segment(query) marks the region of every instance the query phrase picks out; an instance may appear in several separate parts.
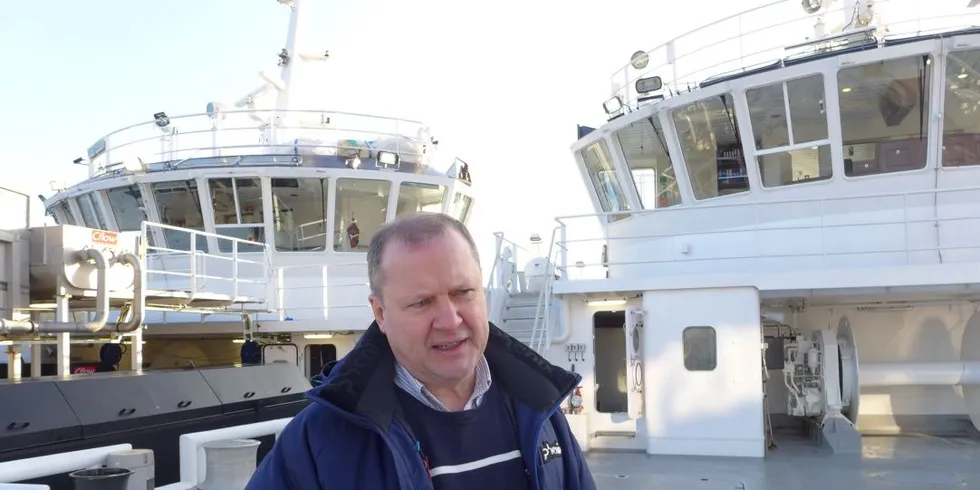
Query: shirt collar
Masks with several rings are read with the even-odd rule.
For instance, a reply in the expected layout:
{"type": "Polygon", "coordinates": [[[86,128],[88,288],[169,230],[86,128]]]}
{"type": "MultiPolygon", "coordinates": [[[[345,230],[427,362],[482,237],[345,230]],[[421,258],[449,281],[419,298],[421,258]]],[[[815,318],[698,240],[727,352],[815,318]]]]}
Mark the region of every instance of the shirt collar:
{"type": "MultiPolygon", "coordinates": [[[[425,405],[435,410],[448,412],[450,410],[429,391],[426,387],[403,366],[396,361],[395,384],[425,405]]],[[[492,381],[489,366],[485,356],[481,355],[476,366],[474,392],[462,410],[469,410],[478,407],[491,385],[492,381]]]]}

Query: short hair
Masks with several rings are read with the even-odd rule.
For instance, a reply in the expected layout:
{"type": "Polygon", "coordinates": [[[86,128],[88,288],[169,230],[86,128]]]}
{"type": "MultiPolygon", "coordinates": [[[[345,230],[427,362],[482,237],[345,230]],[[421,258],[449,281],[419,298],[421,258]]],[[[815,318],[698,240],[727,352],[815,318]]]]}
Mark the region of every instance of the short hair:
{"type": "Polygon", "coordinates": [[[386,247],[392,242],[402,243],[412,247],[423,245],[446,235],[447,231],[456,231],[463,237],[470,246],[474,258],[479,264],[480,260],[476,244],[470,233],[464,224],[451,216],[442,213],[420,212],[402,216],[383,226],[373,235],[367,254],[368,271],[371,294],[381,299],[381,290],[384,280],[384,275],[382,269],[382,257],[386,247]]]}

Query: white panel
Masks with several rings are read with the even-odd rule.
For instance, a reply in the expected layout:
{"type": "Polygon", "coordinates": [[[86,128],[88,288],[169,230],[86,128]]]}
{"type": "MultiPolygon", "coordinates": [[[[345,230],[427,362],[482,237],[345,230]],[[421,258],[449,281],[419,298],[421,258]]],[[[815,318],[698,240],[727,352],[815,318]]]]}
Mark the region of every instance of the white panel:
{"type": "Polygon", "coordinates": [[[625,331],[626,353],[627,410],[630,419],[637,419],[643,416],[644,411],[643,404],[643,365],[642,350],[643,334],[643,311],[639,308],[631,307],[626,310],[624,327],[625,331]]]}
{"type": "Polygon", "coordinates": [[[645,292],[643,298],[645,328],[643,337],[646,427],[649,454],[660,454],[764,457],[765,448],[763,416],[760,308],[758,290],[749,287],[645,292]],[[714,368],[710,370],[689,370],[685,362],[686,355],[690,364],[700,361],[701,367],[710,367],[710,352],[699,352],[696,345],[683,346],[687,327],[710,327],[696,332],[714,332],[714,368]]]}

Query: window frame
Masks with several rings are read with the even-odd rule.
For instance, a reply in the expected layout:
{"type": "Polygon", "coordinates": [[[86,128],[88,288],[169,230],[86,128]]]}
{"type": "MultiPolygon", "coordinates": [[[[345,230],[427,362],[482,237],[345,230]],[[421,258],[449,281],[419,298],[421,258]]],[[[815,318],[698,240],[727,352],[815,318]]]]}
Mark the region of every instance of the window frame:
{"type": "Polygon", "coordinates": [[[940,172],[961,172],[973,169],[980,169],[980,165],[969,165],[947,166],[943,164],[943,154],[946,120],[945,116],[946,94],[946,71],[948,67],[950,54],[972,51],[980,54],[980,34],[971,34],[947,39],[943,44],[940,58],[934,63],[940,75],[935,77],[934,89],[938,91],[938,100],[933,101],[944,116],[937,119],[936,130],[935,164],[940,172]]]}

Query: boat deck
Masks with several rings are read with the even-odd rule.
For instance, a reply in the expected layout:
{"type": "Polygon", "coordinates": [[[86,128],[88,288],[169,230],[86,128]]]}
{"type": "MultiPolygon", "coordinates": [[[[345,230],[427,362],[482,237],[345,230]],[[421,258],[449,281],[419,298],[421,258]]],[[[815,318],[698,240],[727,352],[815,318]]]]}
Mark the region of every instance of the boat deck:
{"type": "Polygon", "coordinates": [[[768,453],[765,459],[666,456],[656,456],[632,452],[592,451],[587,458],[599,490],[823,490],[916,489],[945,490],[980,489],[980,438],[902,437],[867,436],[863,438],[863,455],[835,456],[804,439],[788,439],[784,435],[777,449],[768,453]]]}

